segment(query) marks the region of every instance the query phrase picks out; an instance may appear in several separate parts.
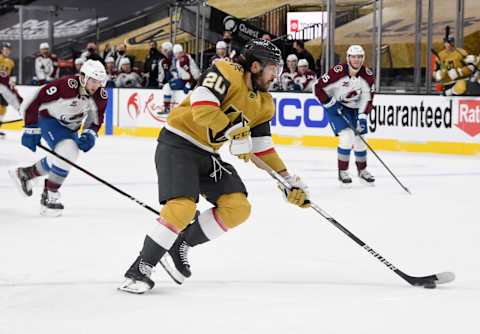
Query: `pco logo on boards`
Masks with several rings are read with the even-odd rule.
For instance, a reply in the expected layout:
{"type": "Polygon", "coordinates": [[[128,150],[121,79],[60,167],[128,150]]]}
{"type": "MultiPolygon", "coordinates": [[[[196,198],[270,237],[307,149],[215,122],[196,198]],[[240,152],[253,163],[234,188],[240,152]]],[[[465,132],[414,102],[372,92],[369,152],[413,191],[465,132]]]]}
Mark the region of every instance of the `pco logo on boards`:
{"type": "Polygon", "coordinates": [[[463,131],[470,136],[474,137],[480,133],[480,100],[466,99],[461,99],[458,103],[458,123],[454,125],[463,131]]]}
{"type": "Polygon", "coordinates": [[[293,98],[274,98],[274,102],[276,107],[276,111],[271,123],[272,126],[294,127],[298,127],[302,125],[302,122],[306,127],[313,128],[325,128],[328,124],[328,118],[321,105],[315,98],[301,99],[291,97],[293,98]]]}

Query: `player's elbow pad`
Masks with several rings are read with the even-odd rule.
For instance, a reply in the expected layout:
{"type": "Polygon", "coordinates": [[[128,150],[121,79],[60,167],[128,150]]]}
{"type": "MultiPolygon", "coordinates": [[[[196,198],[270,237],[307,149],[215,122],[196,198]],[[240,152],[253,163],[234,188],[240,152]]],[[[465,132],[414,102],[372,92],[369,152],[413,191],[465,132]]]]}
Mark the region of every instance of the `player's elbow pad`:
{"type": "Polygon", "coordinates": [[[227,116],[223,113],[219,107],[214,107],[210,105],[200,105],[192,107],[192,112],[193,120],[198,124],[202,126],[207,127],[211,129],[216,133],[217,133],[226,128],[230,122],[227,116]]]}

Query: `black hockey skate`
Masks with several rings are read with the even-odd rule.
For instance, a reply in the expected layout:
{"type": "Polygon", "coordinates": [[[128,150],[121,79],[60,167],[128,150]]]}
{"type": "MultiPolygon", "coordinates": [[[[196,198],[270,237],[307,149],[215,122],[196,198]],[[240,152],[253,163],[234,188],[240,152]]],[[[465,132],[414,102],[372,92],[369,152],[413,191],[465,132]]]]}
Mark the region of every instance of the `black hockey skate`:
{"type": "Polygon", "coordinates": [[[170,277],[178,284],[182,284],[186,278],[190,277],[191,275],[190,265],[188,261],[188,251],[190,247],[183,237],[183,233],[180,233],[178,237],[175,242],[167,253],[160,259],[160,263],[170,277]]]}
{"type": "Polygon", "coordinates": [[[150,290],[154,287],[155,283],[150,278],[153,270],[153,266],[143,261],[139,255],[134,263],[130,267],[125,274],[126,279],[122,285],[118,287],[119,290],[131,293],[138,294],[142,294],[150,290]]]}
{"type": "Polygon", "coordinates": [[[6,136],[5,132],[0,131],[0,139],[4,139],[6,136]]]}
{"type": "Polygon", "coordinates": [[[27,172],[27,169],[25,168],[20,167],[13,170],[9,170],[9,174],[16,186],[20,193],[25,196],[31,196],[33,192],[32,189],[32,185],[31,181],[32,179],[27,172]]]}
{"type": "Polygon", "coordinates": [[[358,176],[362,182],[363,182],[369,185],[374,185],[375,179],[366,169],[362,169],[364,170],[359,171],[358,176]]]}
{"type": "Polygon", "coordinates": [[[338,173],[338,179],[341,183],[343,185],[347,185],[347,186],[351,184],[352,183],[352,179],[351,178],[346,170],[339,170],[338,173]]]}
{"type": "Polygon", "coordinates": [[[62,203],[60,203],[60,195],[59,191],[55,192],[50,191],[45,187],[41,197],[41,215],[45,216],[49,216],[56,217],[61,215],[63,211],[64,207],[62,203]]]}

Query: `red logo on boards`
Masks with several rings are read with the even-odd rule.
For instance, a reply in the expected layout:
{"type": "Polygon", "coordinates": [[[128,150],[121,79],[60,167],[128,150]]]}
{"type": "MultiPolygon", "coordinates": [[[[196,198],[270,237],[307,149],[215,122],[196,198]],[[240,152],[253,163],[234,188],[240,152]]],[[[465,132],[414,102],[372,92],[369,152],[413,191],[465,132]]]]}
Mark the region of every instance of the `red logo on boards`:
{"type": "Polygon", "coordinates": [[[458,111],[458,123],[454,125],[472,137],[474,137],[480,133],[480,100],[463,99],[459,100],[458,111]]]}
{"type": "Polygon", "coordinates": [[[291,32],[298,32],[299,30],[299,20],[297,19],[292,19],[290,22],[290,26],[291,32]]]}

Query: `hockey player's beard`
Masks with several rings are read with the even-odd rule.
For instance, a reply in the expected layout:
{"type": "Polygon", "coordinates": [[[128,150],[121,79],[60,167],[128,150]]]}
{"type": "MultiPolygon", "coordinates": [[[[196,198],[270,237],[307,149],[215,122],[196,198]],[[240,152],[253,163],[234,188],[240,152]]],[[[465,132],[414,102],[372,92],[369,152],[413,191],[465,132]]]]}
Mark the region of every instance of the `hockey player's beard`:
{"type": "Polygon", "coordinates": [[[271,82],[264,82],[262,79],[262,72],[258,73],[252,73],[251,75],[252,81],[252,85],[255,91],[256,90],[264,92],[267,92],[270,87],[271,82]]]}

